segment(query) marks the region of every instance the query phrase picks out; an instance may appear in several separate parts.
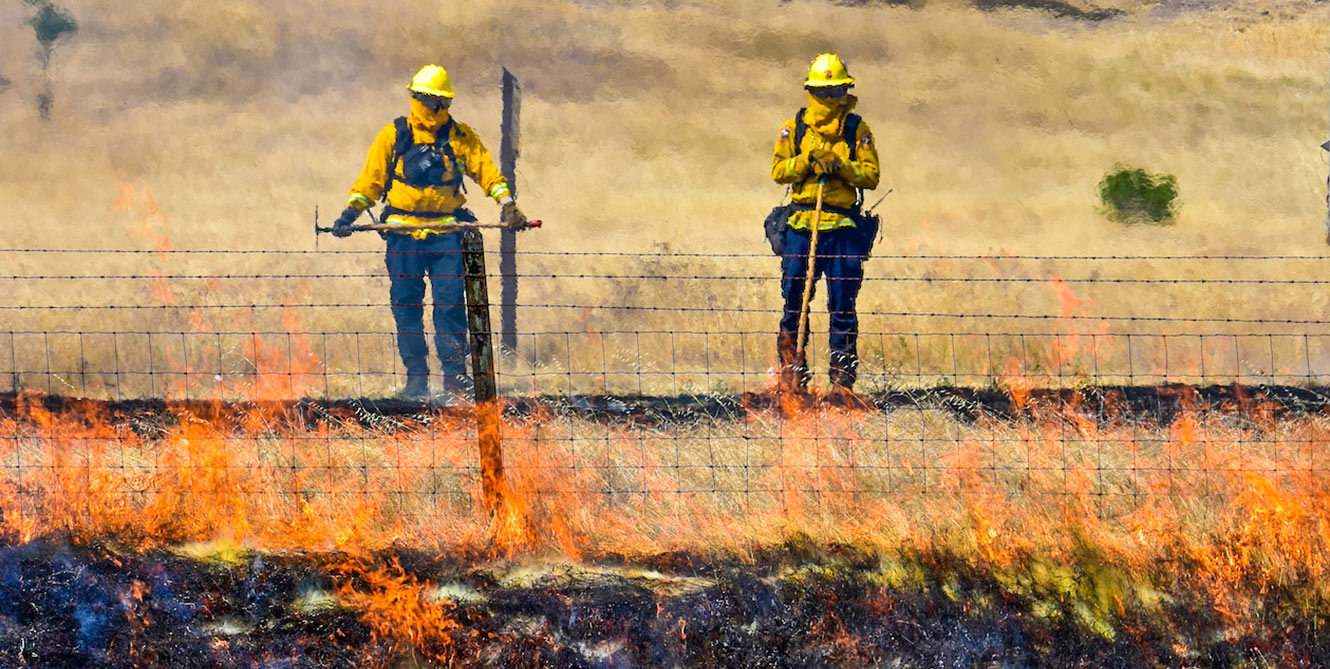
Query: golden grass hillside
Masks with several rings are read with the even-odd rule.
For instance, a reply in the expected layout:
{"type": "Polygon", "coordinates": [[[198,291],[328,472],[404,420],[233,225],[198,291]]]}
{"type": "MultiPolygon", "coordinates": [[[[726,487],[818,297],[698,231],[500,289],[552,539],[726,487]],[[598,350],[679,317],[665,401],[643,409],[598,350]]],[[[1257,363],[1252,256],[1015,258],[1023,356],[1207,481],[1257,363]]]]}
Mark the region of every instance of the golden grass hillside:
{"type": "MultiPolygon", "coordinates": [[[[525,85],[520,201],[548,226],[521,239],[524,250],[764,254],[759,222],[783,191],[768,179],[770,148],[781,122],[802,104],[801,77],[811,56],[826,49],[842,53],[858,80],[859,110],[874,130],[885,164],[885,235],[877,254],[1323,254],[1325,164],[1316,146],[1326,136],[1326,23],[1312,0],[1206,3],[1115,1],[1096,4],[1124,11],[1109,21],[1081,21],[1023,9],[977,10],[961,0],[896,5],[758,1],[431,3],[285,2],[71,2],[82,29],[58,49],[51,72],[56,104],[51,122],[39,121],[33,103],[41,79],[22,3],[0,4],[0,74],[13,82],[0,92],[2,228],[7,248],[151,248],[154,239],[187,249],[311,249],[311,210],[335,217],[375,130],[405,109],[404,83],[422,62],[449,67],[460,92],[453,111],[497,149],[499,67],[512,69],[525,85]],[[1176,226],[1128,228],[1098,214],[1095,184],[1118,161],[1177,175],[1183,203],[1176,226]]],[[[584,310],[526,308],[520,327],[527,332],[618,330],[772,331],[779,294],[774,281],[570,280],[523,280],[522,303],[585,304],[584,310]],[[715,307],[716,314],[600,310],[606,303],[715,307]]],[[[1175,316],[1183,323],[1110,322],[1113,331],[1270,331],[1267,325],[1186,324],[1193,317],[1315,318],[1328,302],[1315,286],[1076,285],[1073,306],[1082,315],[1175,316]]],[[[1044,281],[1021,286],[870,282],[861,299],[865,331],[1065,331],[1064,323],[897,317],[900,313],[1060,313],[1069,299],[1044,281]]],[[[1044,262],[1013,264],[883,260],[870,262],[869,276],[1317,278],[1326,263],[1044,262]]],[[[165,290],[177,305],[221,300],[366,303],[368,307],[300,311],[303,327],[319,331],[387,330],[386,280],[179,282],[165,290]]],[[[4,266],[14,273],[381,272],[380,257],[93,257],[9,253],[4,266]]],[[[182,309],[169,312],[0,311],[0,330],[282,327],[280,315],[203,313],[201,326],[182,309]]],[[[772,258],[623,260],[558,256],[524,259],[524,272],[775,276],[772,258]]],[[[154,299],[143,282],[10,281],[8,304],[140,303],[154,299]]],[[[323,241],[323,248],[375,250],[382,242],[372,237],[323,241]]],[[[472,197],[481,218],[496,216],[496,206],[472,197]]],[[[763,369],[765,349],[743,364],[763,369]]]]}

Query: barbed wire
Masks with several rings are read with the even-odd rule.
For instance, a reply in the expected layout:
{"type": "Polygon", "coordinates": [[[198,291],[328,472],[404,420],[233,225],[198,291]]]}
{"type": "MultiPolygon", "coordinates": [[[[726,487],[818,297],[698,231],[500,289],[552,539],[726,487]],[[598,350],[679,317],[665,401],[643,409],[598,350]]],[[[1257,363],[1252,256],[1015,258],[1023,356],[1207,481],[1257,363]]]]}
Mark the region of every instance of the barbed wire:
{"type": "MultiPolygon", "coordinates": [[[[864,379],[916,379],[927,392],[927,379],[974,382],[983,388],[999,378],[1045,379],[1079,377],[1092,384],[1111,379],[1268,382],[1330,379],[1330,374],[1315,371],[1316,364],[1326,365],[1330,335],[1275,333],[1094,333],[913,331],[869,330],[859,333],[860,344],[866,347],[864,379]]],[[[152,379],[257,376],[346,379],[400,378],[390,346],[382,355],[363,358],[362,337],[374,337],[386,345],[397,335],[394,331],[185,330],[71,331],[33,329],[0,333],[0,384],[7,378],[15,393],[35,377],[46,379],[47,388],[106,375],[152,379]]],[[[711,379],[739,379],[744,387],[768,376],[776,339],[771,331],[553,330],[517,333],[521,354],[499,356],[499,375],[505,379],[566,379],[565,392],[607,387],[608,379],[635,381],[640,395],[647,379],[659,390],[663,380],[673,379],[673,394],[712,394],[711,379]],[[677,385],[679,377],[706,380],[701,389],[692,391],[677,385]],[[657,336],[653,350],[644,351],[643,342],[657,336]]]]}
{"type": "MultiPolygon", "coordinates": [[[[1040,331],[985,330],[981,332],[950,330],[884,330],[860,329],[860,337],[890,336],[947,337],[1019,337],[1042,338],[1074,337],[1097,338],[1266,338],[1270,337],[1283,338],[1330,338],[1330,333],[1252,332],[1233,333],[1211,332],[1136,332],[1108,330],[1082,333],[1074,332],[1067,333],[1040,331]]],[[[110,336],[179,335],[202,336],[308,336],[397,335],[397,330],[340,329],[334,330],[278,330],[261,328],[229,330],[201,329],[196,330],[174,329],[147,330],[143,329],[102,330],[92,329],[24,329],[0,330],[0,336],[83,335],[110,336]]],[[[660,329],[610,329],[591,330],[579,329],[528,330],[517,333],[519,337],[548,336],[615,336],[638,335],[720,336],[775,336],[771,329],[728,329],[724,330],[660,329]]],[[[498,334],[497,329],[488,334],[498,334]]]]}
{"type": "MultiPolygon", "coordinates": [[[[1077,284],[1212,285],[1287,285],[1304,286],[1330,285],[1330,279],[1262,279],[1192,278],[1015,277],[970,277],[948,276],[925,277],[899,276],[866,276],[861,278],[821,277],[822,280],[900,283],[982,283],[1077,284]]],[[[0,280],[24,281],[45,280],[300,280],[323,279],[374,279],[419,276],[423,275],[371,272],[367,273],[263,274],[184,274],[152,273],[142,274],[22,275],[0,275],[0,280]]],[[[492,278],[514,277],[533,279],[621,280],[767,281],[782,278],[779,274],[760,275],[633,274],[550,273],[542,272],[520,272],[515,274],[489,273],[492,278]]],[[[463,274],[434,274],[439,277],[456,278],[467,276],[463,274]]]]}
{"type": "MultiPolygon", "coordinates": [[[[856,313],[860,316],[990,320],[1014,320],[1098,322],[1239,324],[1330,325],[1329,319],[1211,317],[1205,316],[1150,316],[1071,314],[989,313],[905,311],[886,311],[870,309],[861,309],[854,312],[825,312],[832,314],[856,313]]],[[[459,302],[394,303],[390,302],[335,302],[255,303],[225,304],[184,303],[176,304],[84,304],[62,305],[0,305],[0,311],[160,311],[183,310],[195,311],[218,310],[314,309],[383,309],[395,306],[427,307],[432,306],[467,306],[459,302]]],[[[657,313],[700,313],[759,314],[770,315],[784,313],[783,307],[760,308],[731,306],[708,307],[605,304],[514,303],[490,302],[491,307],[513,306],[524,309],[596,310],[657,313]]]]}
{"type": "MultiPolygon", "coordinates": [[[[1330,261],[1330,255],[1273,254],[1267,255],[1252,254],[1138,255],[977,254],[872,254],[870,260],[973,260],[996,261],[1293,261],[1330,261]]],[[[142,255],[364,255],[383,256],[384,250],[335,249],[331,250],[297,249],[72,249],[46,248],[12,248],[0,249],[0,253],[142,255]]],[[[657,251],[529,251],[518,250],[513,253],[519,256],[581,257],[736,259],[743,258],[774,260],[777,256],[770,253],[736,253],[657,251]]],[[[399,252],[397,255],[436,254],[435,250],[416,252],[399,252]]],[[[498,250],[486,250],[486,255],[500,255],[498,250]]]]}

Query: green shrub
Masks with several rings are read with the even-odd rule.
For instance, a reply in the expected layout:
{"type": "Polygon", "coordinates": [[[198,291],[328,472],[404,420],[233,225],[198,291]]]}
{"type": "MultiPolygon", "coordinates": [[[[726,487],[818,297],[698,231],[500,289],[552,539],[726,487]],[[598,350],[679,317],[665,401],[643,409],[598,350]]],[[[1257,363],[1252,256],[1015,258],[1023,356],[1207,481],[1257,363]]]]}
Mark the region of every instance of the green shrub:
{"type": "Polygon", "coordinates": [[[1178,188],[1174,175],[1149,173],[1143,169],[1127,167],[1119,164],[1104,176],[1098,187],[1104,215],[1110,219],[1124,223],[1172,224],[1176,217],[1178,188]]]}

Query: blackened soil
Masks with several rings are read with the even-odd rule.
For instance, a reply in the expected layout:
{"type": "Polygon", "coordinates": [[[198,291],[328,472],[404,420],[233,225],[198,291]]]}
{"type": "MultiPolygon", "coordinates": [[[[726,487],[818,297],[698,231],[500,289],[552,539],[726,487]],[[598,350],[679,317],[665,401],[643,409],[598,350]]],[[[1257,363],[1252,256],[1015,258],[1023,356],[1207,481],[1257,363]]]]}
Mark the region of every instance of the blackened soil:
{"type": "MultiPolygon", "coordinates": [[[[650,425],[673,425],[741,419],[754,412],[787,413],[831,408],[858,411],[891,411],[914,408],[943,411],[963,420],[1041,420],[1060,415],[1087,418],[1103,424],[1126,423],[1166,426],[1183,414],[1221,415],[1258,424],[1277,419],[1325,414],[1330,408],[1330,387],[1244,384],[1216,385],[1165,384],[1149,386],[1085,386],[1073,388],[1030,388],[1015,394],[1008,389],[943,386],[894,390],[845,397],[756,393],[674,396],[616,395],[518,396],[502,398],[507,416],[518,418],[555,416],[650,425]]],[[[305,430],[333,423],[357,423],[364,428],[389,432],[418,429],[440,420],[469,420],[473,411],[467,407],[439,407],[426,402],[365,398],[226,402],[164,399],[98,400],[49,395],[28,396],[0,392],[0,417],[24,418],[23,407],[35,405],[60,416],[61,420],[87,420],[126,426],[147,439],[178,424],[182,412],[218,425],[249,426],[248,415],[257,414],[275,429],[305,430]]]]}
{"type": "MultiPolygon", "coordinates": [[[[582,564],[547,562],[467,566],[452,559],[398,551],[376,557],[384,564],[400,565],[448,601],[461,629],[451,634],[452,665],[482,667],[902,667],[1239,666],[1255,662],[1317,667],[1330,653],[1308,593],[1312,584],[1251,584],[1250,596],[1260,598],[1261,616],[1237,626],[1218,612],[1181,563],[1153,574],[1123,574],[1093,560],[1065,567],[1065,582],[1046,576],[1061,569],[1035,560],[1016,563],[1001,573],[946,554],[873,555],[847,546],[818,546],[793,540],[741,559],[676,553],[632,559],[606,555],[582,564]],[[1164,599],[1140,600],[1131,593],[1146,583],[1169,591],[1164,599]]],[[[338,573],[330,556],[245,554],[222,562],[164,552],[125,556],[105,547],[40,542],[0,547],[0,666],[338,667],[349,666],[427,666],[407,638],[375,638],[354,610],[329,595],[338,573]]]]}
{"type": "Polygon", "coordinates": [[[163,553],[125,556],[107,548],[38,542],[0,547],[0,666],[67,667],[220,667],[224,666],[301,667],[352,666],[361,649],[374,643],[356,613],[343,609],[302,610],[294,604],[304,591],[327,586],[328,576],[307,559],[298,564],[255,555],[242,565],[225,567],[163,553]]]}

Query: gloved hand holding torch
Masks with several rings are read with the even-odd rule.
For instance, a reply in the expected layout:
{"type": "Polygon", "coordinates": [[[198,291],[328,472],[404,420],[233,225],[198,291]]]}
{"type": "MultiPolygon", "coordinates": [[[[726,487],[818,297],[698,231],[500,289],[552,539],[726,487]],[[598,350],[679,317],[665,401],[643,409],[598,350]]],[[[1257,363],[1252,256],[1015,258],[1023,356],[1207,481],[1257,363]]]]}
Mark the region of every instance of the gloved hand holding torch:
{"type": "Polygon", "coordinates": [[[504,200],[502,205],[501,222],[510,230],[519,231],[528,229],[528,219],[520,210],[517,206],[515,200],[509,198],[504,200]]]}
{"type": "Polygon", "coordinates": [[[363,210],[355,205],[348,205],[336,221],[333,226],[331,233],[336,237],[343,238],[351,236],[354,233],[351,227],[363,210]]]}

